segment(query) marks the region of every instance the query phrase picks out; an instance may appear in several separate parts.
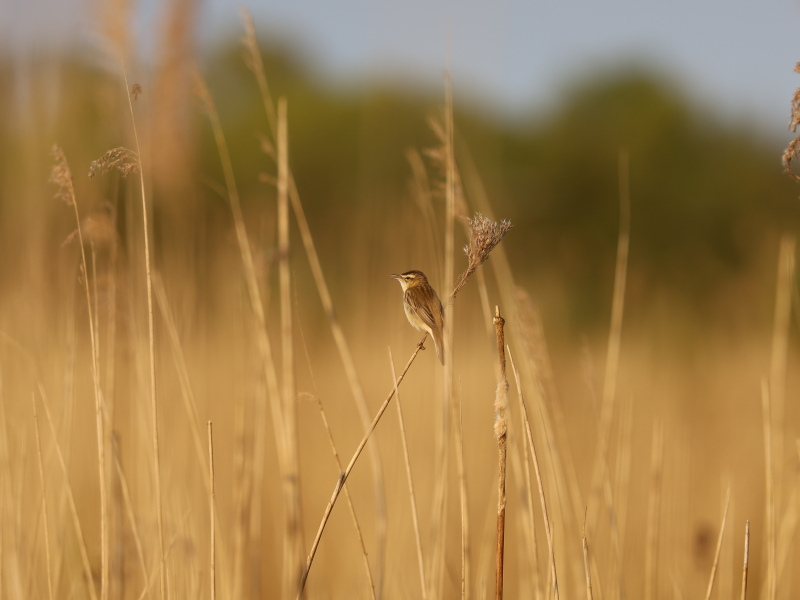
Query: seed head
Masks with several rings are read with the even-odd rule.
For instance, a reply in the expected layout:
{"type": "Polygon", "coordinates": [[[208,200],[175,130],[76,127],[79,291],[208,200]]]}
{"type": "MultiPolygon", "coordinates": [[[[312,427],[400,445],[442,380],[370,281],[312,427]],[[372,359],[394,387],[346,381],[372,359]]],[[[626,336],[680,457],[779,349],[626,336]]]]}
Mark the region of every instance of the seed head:
{"type": "Polygon", "coordinates": [[[140,169],[140,163],[138,155],[134,151],[121,147],[117,147],[107,152],[101,157],[90,164],[89,177],[93,177],[98,174],[103,174],[111,170],[116,169],[125,177],[129,175],[138,173],[140,169]]]}
{"type": "Polygon", "coordinates": [[[56,197],[62,200],[69,205],[73,205],[75,201],[75,197],[73,185],[73,177],[62,149],[56,144],[54,144],[52,151],[55,162],[52,169],[49,181],[57,185],[59,189],[56,193],[56,197]]]}

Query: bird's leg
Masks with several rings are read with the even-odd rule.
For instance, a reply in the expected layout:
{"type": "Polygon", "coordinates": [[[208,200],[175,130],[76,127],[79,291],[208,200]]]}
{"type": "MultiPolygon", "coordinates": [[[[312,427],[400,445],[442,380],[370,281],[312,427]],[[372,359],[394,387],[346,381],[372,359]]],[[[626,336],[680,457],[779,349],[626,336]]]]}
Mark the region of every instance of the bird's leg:
{"type": "Polygon", "coordinates": [[[424,350],[426,349],[424,345],[425,341],[425,339],[424,339],[418,343],[418,346],[420,350],[424,350]]]}

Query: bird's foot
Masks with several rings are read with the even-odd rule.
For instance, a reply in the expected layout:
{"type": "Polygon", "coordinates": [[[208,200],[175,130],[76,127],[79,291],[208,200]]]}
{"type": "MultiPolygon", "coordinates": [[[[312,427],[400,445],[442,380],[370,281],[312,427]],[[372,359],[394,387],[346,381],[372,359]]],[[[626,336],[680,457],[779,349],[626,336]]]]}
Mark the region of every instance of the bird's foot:
{"type": "Polygon", "coordinates": [[[424,345],[424,341],[422,341],[418,344],[418,348],[421,350],[425,350],[426,349],[424,345]]]}

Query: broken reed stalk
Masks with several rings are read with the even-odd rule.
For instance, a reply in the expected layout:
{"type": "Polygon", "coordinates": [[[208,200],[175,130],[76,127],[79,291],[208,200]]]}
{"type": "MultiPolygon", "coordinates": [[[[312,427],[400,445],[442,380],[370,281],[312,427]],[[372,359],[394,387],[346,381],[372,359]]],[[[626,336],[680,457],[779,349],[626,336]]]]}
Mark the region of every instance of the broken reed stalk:
{"type": "MultiPolygon", "coordinates": [[[[355,511],[351,496],[348,487],[344,484],[344,490],[348,505],[360,545],[365,566],[370,592],[370,596],[372,600],[376,600],[375,590],[375,586],[370,566],[366,547],[362,533],[355,511]]],[[[326,430],[333,455],[340,472],[342,471],[342,465],[339,456],[321,399],[317,396],[313,396],[318,405],[323,423],[326,430]]]]}
{"type": "MultiPolygon", "coordinates": [[[[32,400],[35,430],[37,453],[38,470],[42,494],[42,505],[43,523],[45,538],[46,561],[48,592],[48,599],[53,600],[53,590],[50,542],[47,509],[47,501],[45,489],[45,483],[41,444],[39,425],[35,394],[31,395],[32,400]]],[[[0,564],[0,569],[2,569],[2,564],[0,564]]]]}
{"type": "Polygon", "coordinates": [[[143,225],[148,318],[149,362],[150,390],[152,417],[152,425],[156,502],[161,570],[160,575],[160,598],[164,600],[166,596],[166,571],[164,563],[164,533],[160,466],[155,364],[155,344],[153,295],[149,224],[145,185],[141,160],[141,151],[133,108],[132,94],[137,92],[129,87],[124,60],[121,64],[129,108],[137,155],[143,217],[143,225]]]}
{"type": "Polygon", "coordinates": [[[740,600],[746,600],[746,596],[748,576],[749,556],[750,534],[750,521],[746,520],[745,532],[744,547],[743,566],[742,579],[741,596],[740,600]]]}
{"type": "Polygon", "coordinates": [[[554,597],[557,600],[560,598],[552,532],[549,517],[544,489],[538,458],[532,436],[531,427],[526,405],[524,399],[520,378],[519,374],[515,366],[510,348],[508,348],[508,352],[522,409],[524,419],[526,434],[535,470],[546,535],[550,565],[550,580],[552,581],[554,597]]]}
{"type": "Polygon", "coordinates": [[[210,590],[211,600],[216,600],[216,566],[215,562],[216,552],[215,525],[215,498],[213,448],[212,421],[208,420],[207,425],[208,445],[209,467],[209,502],[210,524],[210,590]]]}
{"type": "MultiPolygon", "coordinates": [[[[58,145],[54,145],[53,154],[56,161],[49,180],[60,187],[56,195],[73,208],[76,224],[76,231],[81,254],[81,266],[83,285],[87,306],[90,335],[93,387],[95,400],[95,417],[98,446],[98,460],[100,495],[101,547],[101,600],[107,600],[109,573],[108,506],[108,493],[106,479],[105,432],[103,414],[103,402],[99,374],[99,355],[97,347],[97,333],[95,329],[95,320],[88,280],[88,270],[84,240],[74,187],[72,174],[63,151],[58,145]]],[[[89,577],[88,584],[94,594],[93,577],[89,577]]]]}
{"type": "MultiPolygon", "coordinates": [[[[407,438],[399,394],[396,384],[394,389],[398,414],[398,421],[400,429],[406,474],[408,484],[416,546],[418,562],[418,566],[420,574],[421,595],[422,600],[427,600],[427,583],[426,579],[419,526],[418,515],[409,455],[408,449],[407,438]]],[[[397,380],[391,348],[389,348],[389,355],[392,374],[392,379],[395,383],[397,380]]]]}
{"type": "Polygon", "coordinates": [[[731,487],[729,483],[727,490],[725,505],[720,531],[718,537],[713,564],[706,593],[705,600],[710,600],[713,588],[719,561],[725,529],[731,493],[731,487]]]}
{"type": "Polygon", "coordinates": [[[499,467],[498,478],[496,558],[495,572],[496,576],[495,600],[503,600],[504,548],[506,499],[507,427],[505,414],[509,387],[506,372],[504,326],[505,320],[500,316],[499,306],[496,306],[494,321],[499,365],[494,406],[495,410],[494,431],[498,446],[498,463],[499,467]]]}

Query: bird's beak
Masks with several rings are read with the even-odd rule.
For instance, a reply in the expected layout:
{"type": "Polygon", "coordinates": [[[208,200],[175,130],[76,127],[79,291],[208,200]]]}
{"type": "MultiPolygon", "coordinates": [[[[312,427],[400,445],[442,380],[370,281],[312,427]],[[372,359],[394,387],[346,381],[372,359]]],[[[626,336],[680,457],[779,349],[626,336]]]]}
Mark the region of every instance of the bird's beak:
{"type": "Polygon", "coordinates": [[[398,279],[402,278],[401,277],[401,275],[395,274],[391,274],[391,278],[398,279]]]}

